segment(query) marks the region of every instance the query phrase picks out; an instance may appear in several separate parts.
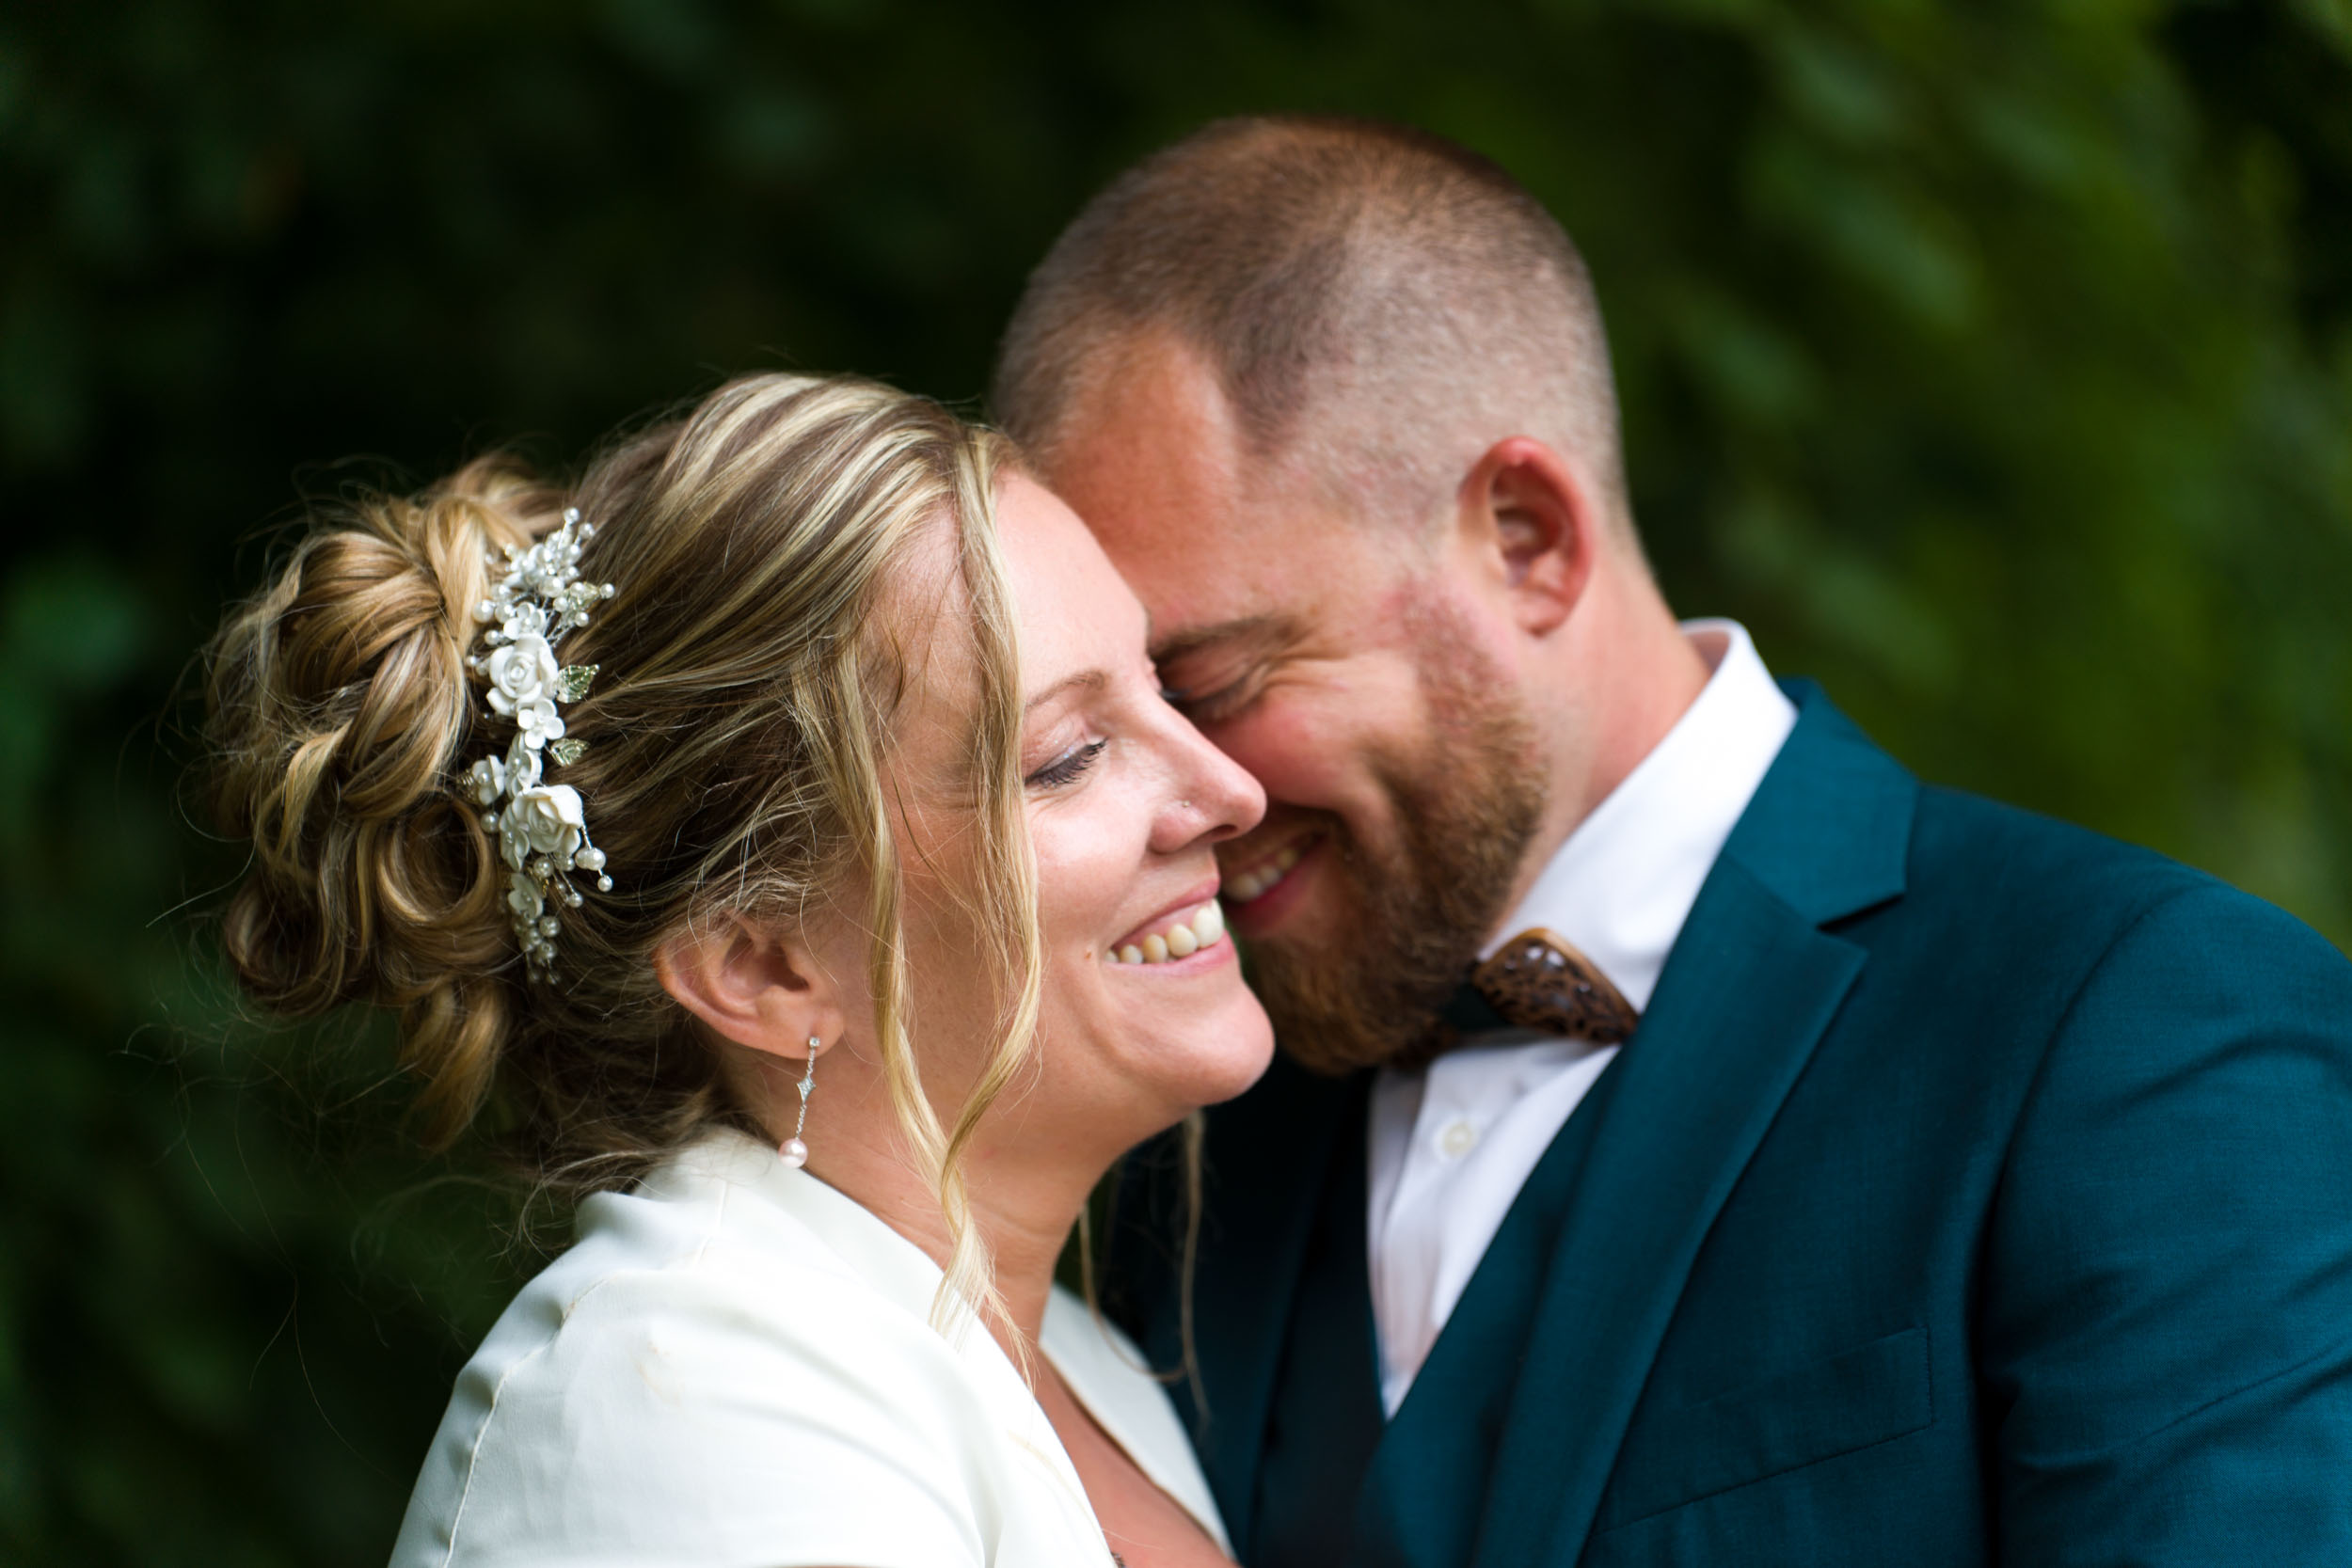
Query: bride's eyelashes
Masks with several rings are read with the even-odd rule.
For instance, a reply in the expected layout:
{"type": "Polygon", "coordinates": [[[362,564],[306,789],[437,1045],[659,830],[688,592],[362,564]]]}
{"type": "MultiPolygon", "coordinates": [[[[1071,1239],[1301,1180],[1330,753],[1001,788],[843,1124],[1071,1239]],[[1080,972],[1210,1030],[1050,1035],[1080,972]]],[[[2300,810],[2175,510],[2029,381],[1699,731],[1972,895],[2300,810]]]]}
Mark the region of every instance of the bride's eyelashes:
{"type": "Polygon", "coordinates": [[[1065,786],[1074,782],[1089,768],[1107,746],[1107,740],[1098,739],[1073,748],[1028,775],[1025,783],[1030,788],[1052,789],[1065,786]]]}

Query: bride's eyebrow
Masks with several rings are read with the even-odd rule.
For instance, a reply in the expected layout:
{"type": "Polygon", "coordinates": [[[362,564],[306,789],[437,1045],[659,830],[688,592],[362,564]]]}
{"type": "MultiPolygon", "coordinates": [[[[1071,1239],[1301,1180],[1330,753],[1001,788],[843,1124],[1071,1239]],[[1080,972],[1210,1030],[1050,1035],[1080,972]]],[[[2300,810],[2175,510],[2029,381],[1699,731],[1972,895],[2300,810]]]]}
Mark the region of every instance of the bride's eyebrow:
{"type": "Polygon", "coordinates": [[[1098,669],[1085,671],[1066,676],[1029,697],[1025,704],[1025,714],[1032,712],[1041,705],[1073,689],[1100,689],[1108,684],[1108,674],[1098,669]]]}

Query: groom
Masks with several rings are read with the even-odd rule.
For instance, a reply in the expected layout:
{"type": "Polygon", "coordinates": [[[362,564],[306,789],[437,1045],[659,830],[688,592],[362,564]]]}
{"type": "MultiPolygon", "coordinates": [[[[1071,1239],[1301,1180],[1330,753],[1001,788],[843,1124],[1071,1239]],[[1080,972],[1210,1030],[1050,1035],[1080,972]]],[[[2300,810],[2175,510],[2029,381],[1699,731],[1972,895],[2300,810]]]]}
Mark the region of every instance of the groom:
{"type": "Polygon", "coordinates": [[[995,408],[1150,606],[1163,679],[1200,727],[1264,782],[1271,811],[1223,856],[1226,896],[1289,1059],[1207,1124],[1205,1208],[1189,1270],[1177,1155],[1141,1156],[1122,1193],[1106,1290],[1157,1362],[1197,1366],[1177,1388],[1248,1565],[2352,1563],[2352,965],[2284,913],[2154,855],[1913,780],[1804,682],[1775,683],[1740,626],[1676,622],[1649,576],[1629,510],[1601,318],[1577,250],[1541,206],[1492,166],[1430,135],[1362,123],[1257,119],[1215,124],[1130,171],[1086,208],[1037,271],[1006,336],[995,408]]]}

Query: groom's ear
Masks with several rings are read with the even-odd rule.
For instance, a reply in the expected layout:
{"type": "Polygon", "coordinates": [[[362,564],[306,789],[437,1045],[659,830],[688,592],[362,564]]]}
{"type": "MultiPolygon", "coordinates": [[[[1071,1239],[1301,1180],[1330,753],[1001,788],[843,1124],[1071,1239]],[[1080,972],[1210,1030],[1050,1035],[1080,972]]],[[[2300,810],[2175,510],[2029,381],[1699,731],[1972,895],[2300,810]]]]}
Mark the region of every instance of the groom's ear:
{"type": "Polygon", "coordinates": [[[672,936],[653,955],[657,977],[666,991],[722,1037],[749,1048],[799,1060],[808,1055],[807,1041],[813,1037],[831,1043],[841,1038],[845,1011],[837,990],[816,960],[814,951],[798,937],[733,912],[672,936]]]}
{"type": "Polygon", "coordinates": [[[1513,620],[1530,635],[1546,636],[1568,618],[1591,579],[1605,524],[1593,494],[1577,472],[1554,449],[1531,436],[1511,436],[1489,447],[1466,476],[1457,493],[1457,520],[1464,543],[1478,557],[1483,572],[1510,599],[1513,620]]]}

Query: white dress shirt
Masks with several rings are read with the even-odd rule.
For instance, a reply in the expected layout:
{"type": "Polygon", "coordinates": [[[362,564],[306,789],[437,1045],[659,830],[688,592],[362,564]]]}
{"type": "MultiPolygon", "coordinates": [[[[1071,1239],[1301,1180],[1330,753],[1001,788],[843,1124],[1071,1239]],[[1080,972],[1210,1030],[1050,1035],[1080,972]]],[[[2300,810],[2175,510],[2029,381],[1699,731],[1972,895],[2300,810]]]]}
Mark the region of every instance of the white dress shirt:
{"type": "MultiPolygon", "coordinates": [[[[1368,1261],[1386,1410],[1393,1417],[1526,1179],[1618,1049],[1513,1028],[1477,1035],[1422,1070],[1382,1069],[1372,1091],[1369,1128],[1368,1261]]],[[[1562,844],[1522,903],[1492,933],[1486,954],[1528,927],[1547,927],[1585,954],[1637,1010],[1645,1008],[1710,867],[1796,721],[1794,706],[1772,680],[1744,628],[1728,621],[1692,621],[1682,627],[1711,669],[1708,683],[1671,731],[1562,844]]]]}
{"type": "MultiPolygon", "coordinates": [[[[930,1321],[942,1273],[928,1256],[854,1201],[741,1133],[718,1132],[690,1147],[633,1190],[587,1199],[579,1242],[525,1287],[464,1370],[417,1484],[392,1557],[393,1567],[781,1568],[849,1564],[861,1568],[1110,1567],[1109,1549],[1073,1465],[1013,1363],[967,1312],[960,1333],[942,1335],[930,1321]]],[[[1043,1323],[1042,1351],[1098,1424],[1221,1545],[1226,1540],[1207,1486],[1169,1402],[1132,1347],[1057,1290],[1043,1323]]]]}

